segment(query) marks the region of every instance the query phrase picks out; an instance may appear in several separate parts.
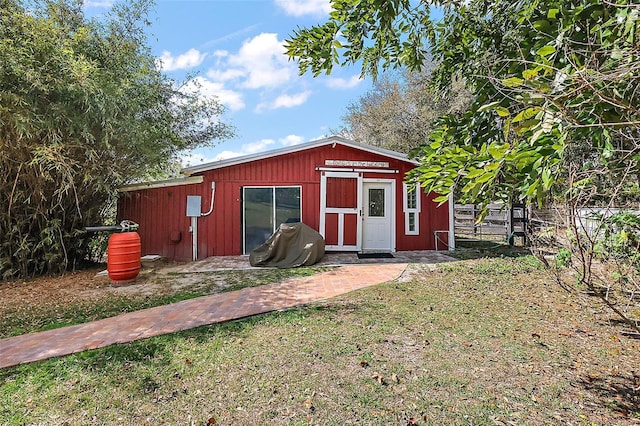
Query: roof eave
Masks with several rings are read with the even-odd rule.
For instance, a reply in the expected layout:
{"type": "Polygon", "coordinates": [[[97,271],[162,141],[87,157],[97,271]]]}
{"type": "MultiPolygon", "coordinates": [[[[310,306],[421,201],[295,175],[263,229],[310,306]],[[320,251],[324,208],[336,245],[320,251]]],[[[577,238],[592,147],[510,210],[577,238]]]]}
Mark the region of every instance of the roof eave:
{"type": "Polygon", "coordinates": [[[195,184],[202,183],[204,179],[202,176],[188,176],[179,178],[147,182],[143,182],[125,185],[117,188],[117,192],[121,193],[134,191],[146,189],[161,188],[186,185],[191,184],[195,184]]]}

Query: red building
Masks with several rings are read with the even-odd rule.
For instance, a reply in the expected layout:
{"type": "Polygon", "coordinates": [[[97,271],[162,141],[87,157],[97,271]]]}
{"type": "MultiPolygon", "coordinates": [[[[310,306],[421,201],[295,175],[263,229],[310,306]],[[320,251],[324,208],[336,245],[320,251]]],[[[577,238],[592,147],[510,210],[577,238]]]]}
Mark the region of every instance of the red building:
{"type": "Polygon", "coordinates": [[[182,172],[186,178],[130,185],[121,188],[118,206],[118,218],[138,222],[143,254],[158,254],[170,259],[181,261],[217,256],[246,254],[266,240],[282,223],[301,221],[320,232],[325,237],[326,251],[396,251],[446,249],[449,240],[450,216],[449,202],[438,207],[432,200],[436,194],[426,194],[414,185],[409,186],[404,183],[405,174],[417,165],[403,154],[334,136],[282,149],[185,168],[182,172]]]}

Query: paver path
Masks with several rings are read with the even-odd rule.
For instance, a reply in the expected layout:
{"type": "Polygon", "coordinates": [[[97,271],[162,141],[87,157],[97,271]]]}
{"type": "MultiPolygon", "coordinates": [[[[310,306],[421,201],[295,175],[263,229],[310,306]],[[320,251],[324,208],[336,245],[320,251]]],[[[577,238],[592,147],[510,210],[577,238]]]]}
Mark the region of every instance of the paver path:
{"type": "Polygon", "coordinates": [[[382,283],[398,278],[407,267],[406,263],[344,265],[328,272],[280,283],[207,296],[125,314],[93,322],[36,333],[0,339],[0,368],[74,353],[118,343],[123,343],[201,326],[292,307],[332,297],[358,289],[382,283]]]}

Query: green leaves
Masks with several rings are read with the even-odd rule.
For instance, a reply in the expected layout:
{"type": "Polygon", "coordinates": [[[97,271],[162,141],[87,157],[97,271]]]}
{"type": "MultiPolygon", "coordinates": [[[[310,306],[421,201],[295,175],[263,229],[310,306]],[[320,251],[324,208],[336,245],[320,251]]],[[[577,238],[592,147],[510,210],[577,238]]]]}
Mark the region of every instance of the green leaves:
{"type": "Polygon", "coordinates": [[[520,78],[516,77],[508,77],[510,78],[503,79],[502,82],[503,85],[508,88],[515,88],[523,85],[524,84],[524,80],[520,78]]]}
{"type": "Polygon", "coordinates": [[[532,108],[527,108],[518,113],[513,119],[513,123],[517,123],[522,121],[524,120],[528,120],[535,117],[542,111],[542,107],[530,107],[532,108]]]}
{"type": "Polygon", "coordinates": [[[549,33],[553,30],[549,21],[545,19],[541,19],[533,22],[533,27],[537,30],[543,33],[549,33]]]}
{"type": "Polygon", "coordinates": [[[550,20],[555,20],[559,13],[559,9],[555,8],[550,8],[547,13],[547,18],[550,20]]]}
{"type": "MultiPolygon", "coordinates": [[[[435,86],[445,94],[454,78],[463,79],[474,92],[474,102],[464,114],[443,118],[418,155],[421,165],[413,177],[429,188],[445,195],[454,184],[471,203],[496,197],[504,199],[523,197],[540,202],[557,188],[564,186],[569,168],[600,167],[598,173],[616,179],[638,174],[640,106],[640,75],[634,68],[639,56],[639,8],[633,4],[589,0],[578,2],[551,0],[514,2],[477,0],[460,4],[443,4],[443,18],[434,24],[423,1],[413,10],[413,3],[396,0],[390,3],[345,1],[331,3],[340,12],[332,16],[332,22],[345,36],[344,46],[359,44],[361,50],[347,57],[351,64],[363,59],[363,72],[373,75],[390,66],[404,66],[412,70],[422,66],[427,56],[423,46],[431,45],[431,57],[437,65],[434,74],[435,86]],[[424,34],[423,44],[402,43],[415,34],[424,34]]],[[[321,60],[321,49],[308,51],[301,61],[321,60]]],[[[292,42],[297,46],[307,45],[310,41],[301,35],[292,42]]]]}
{"type": "Polygon", "coordinates": [[[508,117],[510,114],[509,110],[506,108],[499,106],[495,108],[496,113],[501,117],[508,117]]]}
{"type": "Polygon", "coordinates": [[[536,54],[544,58],[556,52],[556,50],[554,46],[548,45],[541,48],[536,51],[536,54]]]}
{"type": "Polygon", "coordinates": [[[415,5],[403,0],[391,0],[370,2],[348,1],[333,1],[328,21],[321,25],[308,28],[298,28],[285,43],[286,53],[289,57],[298,61],[300,74],[310,71],[316,76],[330,73],[336,64],[347,65],[360,62],[363,75],[368,74],[375,78],[380,71],[397,68],[401,65],[415,71],[419,71],[428,56],[427,41],[433,42],[435,37],[434,26],[430,19],[430,4],[421,2],[415,5]]]}
{"type": "Polygon", "coordinates": [[[0,7],[0,166],[5,174],[0,186],[0,204],[9,207],[0,211],[0,228],[4,237],[0,247],[0,274],[5,278],[16,276],[26,277],[47,272],[61,272],[85,258],[90,251],[90,239],[85,233],[77,234],[85,225],[101,223],[114,215],[115,191],[120,184],[169,171],[171,161],[180,150],[204,145],[231,134],[231,129],[217,119],[223,109],[215,100],[201,98],[196,91],[177,91],[175,82],[169,79],[157,68],[145,38],[146,13],[151,4],[145,0],[115,4],[108,16],[89,21],[83,15],[81,3],[72,0],[36,1],[7,0],[0,7]]]}
{"type": "Polygon", "coordinates": [[[506,143],[502,144],[495,143],[491,143],[487,149],[487,150],[493,159],[499,160],[503,158],[507,152],[510,147],[510,144],[506,143]]]}

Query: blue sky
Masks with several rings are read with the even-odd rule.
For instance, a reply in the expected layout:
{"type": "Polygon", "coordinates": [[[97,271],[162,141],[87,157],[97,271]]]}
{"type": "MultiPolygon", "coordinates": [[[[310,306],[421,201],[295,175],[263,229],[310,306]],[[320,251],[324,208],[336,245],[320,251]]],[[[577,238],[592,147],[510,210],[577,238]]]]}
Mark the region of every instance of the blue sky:
{"type": "MultiPolygon", "coordinates": [[[[371,79],[359,80],[360,71],[358,67],[336,68],[331,75],[314,78],[310,75],[299,76],[296,62],[288,60],[284,53],[283,43],[297,27],[306,27],[326,21],[329,11],[329,0],[156,0],[155,10],[151,15],[152,26],[149,30],[149,41],[153,54],[159,58],[164,71],[173,78],[181,82],[188,73],[197,73],[203,96],[215,96],[227,108],[222,120],[236,126],[237,137],[220,143],[213,148],[199,149],[183,155],[183,165],[191,165],[284,147],[324,137],[341,126],[348,105],[372,88],[371,79]]],[[[109,7],[112,0],[86,1],[87,14],[96,14],[109,7]]]]}

